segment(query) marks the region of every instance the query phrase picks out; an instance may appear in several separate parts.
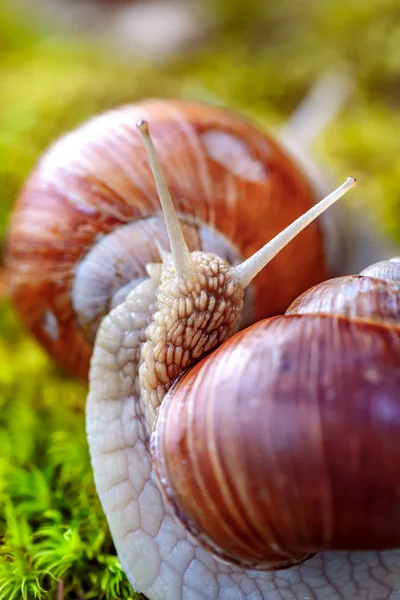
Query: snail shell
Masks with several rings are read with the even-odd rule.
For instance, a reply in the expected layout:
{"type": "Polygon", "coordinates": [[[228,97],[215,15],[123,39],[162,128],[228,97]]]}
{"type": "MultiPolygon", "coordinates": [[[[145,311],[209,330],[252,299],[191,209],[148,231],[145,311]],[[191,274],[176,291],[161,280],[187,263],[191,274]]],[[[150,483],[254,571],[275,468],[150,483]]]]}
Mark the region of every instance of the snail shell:
{"type": "Polygon", "coordinates": [[[400,266],[398,259],[374,265],[365,270],[375,276],[349,276],[324,282],[307,291],[290,306],[285,316],[264,320],[238,333],[193,368],[170,389],[160,408],[152,444],[155,468],[166,496],[186,528],[210,550],[225,560],[254,568],[293,564],[313,553],[330,550],[377,550],[400,547],[400,489],[398,485],[400,454],[398,439],[400,432],[400,266]]]}
{"type": "MultiPolygon", "coordinates": [[[[8,241],[8,260],[14,301],[25,323],[48,351],[70,372],[86,378],[96,330],[101,319],[146,277],[145,265],[159,260],[155,239],[165,247],[166,235],[155,186],[136,123],[140,117],[151,121],[153,136],[190,250],[213,251],[232,265],[246,258],[311,206],[315,200],[308,182],[275,141],[238,115],[218,108],[190,102],[149,100],[109,112],[93,119],[55,143],[42,158],[21,193],[10,225],[8,241]]],[[[289,245],[256,279],[246,294],[242,326],[269,315],[282,313],[300,292],[326,277],[323,235],[319,224],[314,223],[289,245]]]]}

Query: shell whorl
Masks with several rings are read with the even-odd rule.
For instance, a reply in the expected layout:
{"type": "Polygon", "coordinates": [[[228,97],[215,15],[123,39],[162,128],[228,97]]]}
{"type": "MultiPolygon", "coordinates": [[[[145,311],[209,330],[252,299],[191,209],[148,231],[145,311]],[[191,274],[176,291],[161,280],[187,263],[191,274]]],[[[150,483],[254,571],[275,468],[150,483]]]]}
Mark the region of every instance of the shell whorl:
{"type": "MultiPolygon", "coordinates": [[[[312,205],[314,198],[309,184],[276,143],[245,120],[231,112],[197,103],[151,100],[111,111],[93,119],[54,144],[43,157],[22,191],[11,222],[8,240],[8,261],[12,278],[12,294],[24,321],[40,341],[65,368],[86,378],[96,326],[106,311],[126,295],[139,279],[145,276],[144,264],[156,260],[153,226],[160,214],[159,201],[140,137],[135,125],[140,117],[151,121],[154,139],[190,248],[215,251],[228,261],[245,259],[312,205]],[[145,241],[141,233],[130,244],[120,242],[125,232],[142,228],[137,223],[144,219],[151,232],[145,241]],[[123,245],[127,255],[137,248],[136,239],[144,241],[139,255],[131,262],[119,257],[110,265],[118,245],[123,245]],[[96,265],[89,283],[81,280],[96,265]],[[75,315],[75,307],[81,308],[83,298],[83,314],[75,315]]],[[[246,322],[282,312],[301,291],[325,277],[326,271],[322,235],[319,224],[314,223],[286,248],[253,283],[246,322]]],[[[163,243],[162,227],[156,237],[163,243]]]]}
{"type": "Polygon", "coordinates": [[[400,326],[400,259],[394,258],[389,260],[378,262],[364,269],[360,275],[338,277],[316,285],[302,294],[290,305],[285,314],[323,314],[340,316],[352,319],[362,319],[384,325],[400,326]]]}
{"type": "MultiPolygon", "coordinates": [[[[75,312],[78,316],[78,321],[88,340],[93,342],[101,319],[126,298],[132,289],[147,277],[146,266],[160,261],[159,253],[155,244],[155,239],[164,248],[168,248],[168,241],[164,219],[160,216],[140,219],[119,227],[109,234],[102,237],[85,256],[76,268],[72,290],[72,301],[75,312]]],[[[240,256],[234,246],[225,238],[207,225],[196,225],[186,222],[183,217],[181,221],[182,229],[191,251],[198,249],[218,255],[232,265],[240,263],[240,256]]],[[[242,327],[251,323],[253,311],[252,288],[246,290],[245,308],[242,317],[242,327]]]]}
{"type": "Polygon", "coordinates": [[[263,320],[235,335],[176,382],[161,405],[152,440],[153,459],[160,484],[176,515],[207,549],[226,560],[253,568],[284,567],[317,552],[331,550],[370,550],[398,548],[400,544],[399,490],[397,485],[400,457],[397,441],[400,429],[400,283],[397,275],[386,263],[367,268],[374,276],[348,276],[317,284],[294,301],[284,316],[263,320]]]}
{"type": "Polygon", "coordinates": [[[361,271],[361,275],[365,275],[390,281],[400,281],[400,257],[394,257],[388,260],[378,262],[368,267],[361,271]]]}

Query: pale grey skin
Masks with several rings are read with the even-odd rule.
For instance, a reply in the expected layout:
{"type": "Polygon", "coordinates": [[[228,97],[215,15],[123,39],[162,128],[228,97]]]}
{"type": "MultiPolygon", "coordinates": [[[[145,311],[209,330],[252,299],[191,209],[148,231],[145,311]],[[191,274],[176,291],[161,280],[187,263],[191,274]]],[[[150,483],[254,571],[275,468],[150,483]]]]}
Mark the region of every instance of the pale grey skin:
{"type": "MultiPolygon", "coordinates": [[[[96,485],[122,565],[134,589],[143,593],[151,600],[340,600],[394,600],[400,597],[400,551],[357,553],[331,553],[319,554],[301,565],[287,569],[266,572],[246,570],[220,562],[198,544],[173,515],[160,490],[154,475],[148,441],[157,415],[157,409],[170,383],[169,377],[160,385],[163,373],[154,368],[160,349],[155,350],[161,329],[165,330],[173,326],[168,318],[160,320],[160,314],[168,304],[168,293],[173,299],[169,316],[179,313],[177,296],[180,292],[178,278],[168,287],[163,286],[163,278],[171,275],[171,261],[166,257],[162,266],[149,268],[151,277],[133,290],[128,297],[103,320],[98,332],[90,373],[90,390],[87,406],[87,432],[96,485]],[[150,335],[154,343],[145,342],[150,335]]],[[[232,334],[238,324],[236,314],[226,335],[232,334]]],[[[215,257],[208,260],[226,268],[226,263],[215,257]]],[[[191,306],[183,305],[183,311],[189,313],[191,306]]],[[[238,291],[237,304],[240,310],[240,295],[238,291]]],[[[191,339],[197,333],[193,329],[191,339]]]]}

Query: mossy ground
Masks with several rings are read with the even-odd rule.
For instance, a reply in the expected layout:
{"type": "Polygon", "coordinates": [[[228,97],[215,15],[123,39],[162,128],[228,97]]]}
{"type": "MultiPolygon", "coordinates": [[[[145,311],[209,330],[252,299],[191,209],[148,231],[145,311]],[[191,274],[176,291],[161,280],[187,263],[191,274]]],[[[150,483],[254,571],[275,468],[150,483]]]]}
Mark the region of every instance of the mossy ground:
{"type": "MultiPolygon", "coordinates": [[[[342,113],[318,141],[317,153],[341,179],[349,173],[359,177],[363,200],[384,224],[388,234],[400,242],[400,153],[398,112],[400,81],[400,9],[397,0],[347,0],[258,2],[207,0],[214,25],[208,44],[185,58],[179,57],[165,66],[123,64],[84,42],[52,35],[1,4],[0,13],[0,241],[6,230],[7,217],[18,189],[41,151],[51,140],[95,112],[145,96],[182,96],[214,101],[246,113],[266,125],[277,125],[283,121],[326,68],[344,65],[356,80],[356,92],[342,113]]],[[[0,600],[54,598],[61,579],[64,599],[126,599],[134,597],[116,557],[100,505],[95,493],[84,432],[85,387],[64,376],[48,359],[33,340],[23,332],[7,299],[0,302],[0,600]]]]}
{"type": "Polygon", "coordinates": [[[22,333],[11,308],[3,302],[0,306],[0,322],[2,337],[0,344],[0,530],[1,534],[0,557],[0,596],[2,600],[41,598],[55,598],[58,580],[63,580],[65,598],[98,599],[133,598],[112,546],[103,514],[96,497],[85,440],[84,421],[84,387],[64,376],[52,365],[34,341],[22,333]]]}

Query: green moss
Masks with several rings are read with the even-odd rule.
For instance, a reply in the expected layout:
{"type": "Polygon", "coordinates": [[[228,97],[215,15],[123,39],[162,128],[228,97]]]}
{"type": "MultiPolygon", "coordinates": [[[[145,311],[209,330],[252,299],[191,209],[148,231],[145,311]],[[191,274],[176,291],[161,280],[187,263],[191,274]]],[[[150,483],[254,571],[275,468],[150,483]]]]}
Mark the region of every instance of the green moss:
{"type": "Polygon", "coordinates": [[[43,28],[39,23],[26,18],[17,12],[15,8],[7,0],[1,4],[0,17],[0,29],[1,33],[0,40],[0,61],[11,53],[17,51],[22,48],[30,47],[34,44],[40,42],[45,32],[43,28]]]}
{"type": "Polygon", "coordinates": [[[91,115],[116,105],[131,101],[140,96],[153,95],[154,89],[143,68],[129,69],[90,48],[66,40],[50,39],[41,44],[9,56],[0,66],[2,89],[0,96],[0,187],[0,236],[4,229],[5,217],[19,188],[41,152],[54,139],[91,115]]]}
{"type": "MultiPolygon", "coordinates": [[[[318,141],[317,154],[340,179],[350,172],[360,178],[360,197],[385,224],[388,234],[400,242],[399,145],[398,91],[400,80],[400,17],[398,0],[324,0],[265,2],[206,0],[213,28],[207,45],[162,67],[123,63],[86,43],[50,33],[13,12],[3,0],[0,9],[0,240],[5,231],[7,220],[15,195],[40,153],[54,138],[94,113],[145,96],[167,96],[190,97],[225,104],[246,114],[266,126],[279,126],[326,68],[344,65],[356,82],[355,93],[345,109],[318,141]]],[[[63,376],[29,337],[22,331],[8,302],[2,301],[0,311],[0,600],[54,598],[59,580],[64,580],[64,598],[128,599],[133,597],[114,551],[102,511],[95,493],[84,431],[85,388],[63,376]]]]}
{"type": "Polygon", "coordinates": [[[36,344],[21,331],[9,305],[3,302],[0,307],[1,330],[4,335],[0,342],[0,538],[0,600],[40,598],[54,598],[58,580],[64,580],[64,597],[109,600],[134,598],[114,551],[103,513],[95,492],[84,430],[84,400],[86,391],[84,387],[59,373],[36,344]]]}

